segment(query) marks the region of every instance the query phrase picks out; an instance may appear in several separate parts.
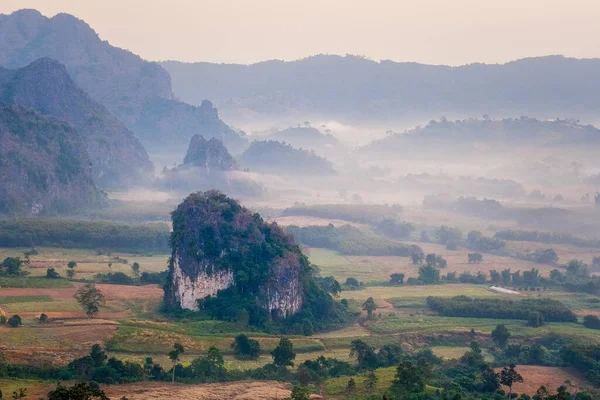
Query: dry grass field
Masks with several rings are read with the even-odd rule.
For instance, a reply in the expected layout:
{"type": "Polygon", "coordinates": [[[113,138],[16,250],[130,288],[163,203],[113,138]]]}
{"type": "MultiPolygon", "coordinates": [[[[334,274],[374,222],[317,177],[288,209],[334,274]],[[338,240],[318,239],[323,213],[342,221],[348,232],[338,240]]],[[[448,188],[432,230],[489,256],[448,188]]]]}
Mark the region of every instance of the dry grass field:
{"type": "MultiPolygon", "coordinates": [[[[568,381],[573,386],[570,390],[572,392],[591,387],[575,369],[570,368],[537,366],[525,365],[517,365],[516,369],[522,376],[525,382],[513,385],[513,393],[524,393],[532,396],[541,385],[545,386],[551,393],[555,393],[557,388],[568,381]]],[[[503,388],[508,392],[508,388],[503,388]]]]}

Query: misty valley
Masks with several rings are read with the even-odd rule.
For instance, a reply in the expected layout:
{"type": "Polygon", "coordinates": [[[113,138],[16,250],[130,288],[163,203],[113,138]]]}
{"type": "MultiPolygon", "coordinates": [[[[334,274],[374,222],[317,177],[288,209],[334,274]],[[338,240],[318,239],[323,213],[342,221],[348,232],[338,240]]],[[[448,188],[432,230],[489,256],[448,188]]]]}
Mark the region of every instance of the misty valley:
{"type": "Polygon", "coordinates": [[[600,176],[599,59],[585,60],[555,56],[528,58],[504,64],[476,64],[454,67],[372,60],[356,56],[317,55],[294,61],[269,61],[248,65],[146,60],[105,40],[86,22],[65,12],[51,17],[26,9],[0,15],[0,398],[65,400],[112,399],[280,399],[421,400],[494,399],[577,400],[600,399],[600,176]]]}

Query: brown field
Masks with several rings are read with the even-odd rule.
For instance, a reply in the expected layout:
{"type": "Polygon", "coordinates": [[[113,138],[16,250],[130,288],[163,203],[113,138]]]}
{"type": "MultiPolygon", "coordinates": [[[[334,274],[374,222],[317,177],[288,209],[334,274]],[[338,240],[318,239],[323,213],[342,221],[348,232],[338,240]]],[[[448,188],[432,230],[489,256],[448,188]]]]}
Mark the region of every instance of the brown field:
{"type": "MultiPolygon", "coordinates": [[[[133,286],[129,286],[109,284],[96,284],[96,287],[102,291],[107,301],[120,300],[143,299],[160,299],[163,295],[163,290],[157,285],[133,286]]],[[[38,296],[48,296],[55,300],[71,300],[79,287],[83,286],[83,283],[73,282],[73,288],[54,288],[50,289],[42,288],[0,288],[0,297],[38,296]]]]}
{"type": "Polygon", "coordinates": [[[228,399],[241,400],[268,400],[283,399],[290,395],[290,385],[278,382],[270,381],[241,381],[228,383],[189,385],[164,383],[144,382],[133,384],[116,385],[103,387],[107,395],[112,399],[119,399],[124,396],[130,399],[161,399],[184,400],[224,400],[228,399]]]}
{"type": "MultiPolygon", "coordinates": [[[[517,365],[515,370],[522,375],[524,382],[513,385],[513,393],[525,393],[529,395],[533,395],[541,385],[545,386],[551,393],[555,393],[557,388],[562,385],[568,380],[574,386],[570,390],[571,392],[591,387],[584,380],[582,376],[573,368],[534,366],[526,365],[517,365]]],[[[508,391],[508,387],[504,387],[505,390],[508,391]]],[[[497,373],[501,370],[497,368],[497,373]]]]}

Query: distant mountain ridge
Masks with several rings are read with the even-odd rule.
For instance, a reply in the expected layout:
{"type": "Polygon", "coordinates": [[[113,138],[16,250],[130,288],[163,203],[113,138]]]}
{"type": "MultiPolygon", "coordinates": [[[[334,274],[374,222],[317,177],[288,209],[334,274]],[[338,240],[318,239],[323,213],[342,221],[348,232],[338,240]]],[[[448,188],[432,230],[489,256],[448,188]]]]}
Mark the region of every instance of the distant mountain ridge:
{"type": "Polygon", "coordinates": [[[104,202],[103,197],[94,184],[87,151],[80,137],[74,129],[65,122],[46,117],[31,109],[12,105],[0,104],[0,180],[0,214],[9,215],[32,215],[54,213],[71,213],[78,210],[94,207],[104,202]]]}
{"type": "Polygon", "coordinates": [[[374,141],[358,150],[359,153],[371,153],[375,155],[389,154],[394,155],[421,150],[428,150],[436,148],[456,149],[457,146],[475,146],[479,144],[485,144],[492,147],[495,152],[506,147],[513,150],[515,145],[526,145],[540,147],[554,147],[575,145],[600,146],[600,130],[591,125],[582,125],[576,120],[564,120],[559,119],[543,121],[534,118],[522,117],[520,118],[506,118],[501,120],[483,119],[471,119],[452,121],[443,118],[439,121],[432,120],[425,127],[418,127],[404,133],[395,133],[384,138],[374,141]]]}
{"type": "Polygon", "coordinates": [[[232,149],[236,147],[243,149],[246,141],[220,120],[214,122],[214,113],[208,113],[200,107],[189,105],[175,99],[172,92],[169,73],[156,63],[146,61],[126,50],[115,47],[100,39],[98,35],[87,23],[68,14],[59,14],[49,19],[36,10],[21,10],[8,15],[0,15],[0,66],[13,69],[23,67],[40,58],[49,57],[64,64],[74,81],[96,101],[103,105],[133,131],[148,150],[177,150],[183,153],[191,137],[195,134],[221,138],[232,149]]]}
{"type": "Polygon", "coordinates": [[[272,60],[250,65],[199,63],[185,63],[169,61],[160,63],[171,75],[174,93],[184,101],[198,105],[202,98],[210,98],[226,114],[256,113],[265,116],[288,115],[316,115],[357,120],[366,119],[398,119],[405,116],[424,116],[428,117],[459,113],[477,116],[488,114],[498,117],[513,115],[540,115],[548,117],[594,115],[600,106],[600,59],[577,59],[554,56],[527,58],[499,65],[473,64],[455,67],[388,61],[377,62],[356,56],[318,55],[291,62],[272,60]]]}
{"type": "Polygon", "coordinates": [[[41,113],[70,123],[77,131],[88,152],[96,184],[103,188],[118,187],[148,183],[154,178],[154,167],[143,147],[130,130],[103,106],[95,102],[73,82],[64,66],[57,61],[47,58],[42,58],[20,69],[14,70],[0,68],[0,102],[17,105],[34,109],[41,113]]]}

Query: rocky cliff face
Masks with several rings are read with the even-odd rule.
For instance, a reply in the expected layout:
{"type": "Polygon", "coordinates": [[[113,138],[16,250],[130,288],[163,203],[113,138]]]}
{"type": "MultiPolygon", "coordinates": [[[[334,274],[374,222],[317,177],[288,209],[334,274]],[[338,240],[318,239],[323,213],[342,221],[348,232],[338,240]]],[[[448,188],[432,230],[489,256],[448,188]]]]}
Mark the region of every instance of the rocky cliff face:
{"type": "Polygon", "coordinates": [[[23,68],[16,70],[0,69],[0,101],[35,109],[41,113],[70,123],[77,131],[81,137],[90,157],[94,179],[99,186],[105,188],[147,183],[153,178],[154,168],[144,148],[129,129],[104,107],[94,101],[73,82],[63,65],[54,60],[44,58],[36,61],[23,68]]]}
{"type": "Polygon", "coordinates": [[[69,212],[95,206],[104,201],[94,185],[89,159],[85,147],[76,131],[71,126],[64,122],[48,118],[30,109],[0,104],[0,214],[11,215],[32,215],[69,212]]]}
{"type": "Polygon", "coordinates": [[[234,151],[242,151],[246,141],[219,119],[212,105],[193,106],[174,99],[171,88],[170,75],[157,63],[149,62],[130,52],[110,45],[107,41],[103,41],[87,23],[69,14],[60,14],[48,19],[35,10],[21,10],[9,15],[0,15],[0,65],[9,68],[21,68],[40,58],[47,57],[54,59],[65,65],[72,79],[97,102],[103,105],[131,129],[149,151],[177,150],[183,153],[192,135],[201,134],[206,137],[219,137],[234,151]]]}
{"type": "Polygon", "coordinates": [[[305,287],[304,283],[308,273],[308,263],[291,238],[285,235],[277,225],[265,223],[258,214],[254,214],[220,192],[210,191],[195,193],[187,197],[173,213],[172,254],[170,265],[169,281],[165,288],[165,299],[168,305],[198,311],[198,301],[210,296],[222,297],[224,302],[251,304],[255,307],[265,310],[272,318],[292,315],[300,310],[303,304],[305,287]]]}
{"type": "Polygon", "coordinates": [[[207,140],[202,135],[194,135],[191,140],[188,150],[184,159],[184,165],[190,165],[205,168],[208,173],[212,170],[225,171],[229,171],[238,169],[237,163],[226,148],[221,140],[214,138],[207,140]]]}

